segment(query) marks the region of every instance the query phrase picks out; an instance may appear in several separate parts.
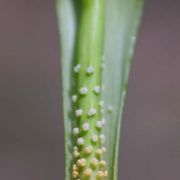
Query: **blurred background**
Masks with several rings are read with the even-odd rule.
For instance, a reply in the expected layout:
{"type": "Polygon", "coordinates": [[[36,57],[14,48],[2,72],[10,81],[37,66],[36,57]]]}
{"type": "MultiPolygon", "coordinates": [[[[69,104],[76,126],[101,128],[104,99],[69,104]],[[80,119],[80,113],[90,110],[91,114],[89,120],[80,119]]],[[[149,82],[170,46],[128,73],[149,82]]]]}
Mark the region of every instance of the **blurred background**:
{"type": "MultiPolygon", "coordinates": [[[[59,54],[57,24],[55,14],[54,1],[50,0],[0,0],[0,180],[64,180],[64,155],[63,128],[61,106],[61,95],[59,54]]],[[[120,179],[125,180],[176,180],[180,179],[180,83],[179,79],[180,75],[180,25],[179,21],[180,13],[180,1],[176,0],[172,1],[168,0],[146,0],[146,4],[142,23],[139,34],[134,61],[130,77],[129,88],[126,101],[121,140],[120,168],[120,179]]]]}

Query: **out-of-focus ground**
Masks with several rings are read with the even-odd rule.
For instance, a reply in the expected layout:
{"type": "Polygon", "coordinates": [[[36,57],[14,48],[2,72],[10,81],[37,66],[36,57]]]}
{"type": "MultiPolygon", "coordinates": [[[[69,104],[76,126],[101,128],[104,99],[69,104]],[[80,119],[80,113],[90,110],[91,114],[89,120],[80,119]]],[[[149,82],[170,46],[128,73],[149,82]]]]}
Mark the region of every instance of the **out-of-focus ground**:
{"type": "MultiPolygon", "coordinates": [[[[59,63],[57,27],[54,10],[54,1],[48,0],[1,0],[0,3],[0,179],[5,180],[64,180],[64,163],[63,129],[60,103],[61,99],[60,94],[61,89],[59,80],[60,74],[59,63]]],[[[180,83],[179,79],[180,75],[180,25],[179,21],[180,13],[179,9],[180,5],[180,1],[176,0],[172,1],[168,0],[147,0],[141,28],[139,34],[136,51],[129,82],[129,88],[126,101],[121,140],[120,173],[120,179],[127,180],[176,180],[180,179],[180,93],[180,83]]]]}

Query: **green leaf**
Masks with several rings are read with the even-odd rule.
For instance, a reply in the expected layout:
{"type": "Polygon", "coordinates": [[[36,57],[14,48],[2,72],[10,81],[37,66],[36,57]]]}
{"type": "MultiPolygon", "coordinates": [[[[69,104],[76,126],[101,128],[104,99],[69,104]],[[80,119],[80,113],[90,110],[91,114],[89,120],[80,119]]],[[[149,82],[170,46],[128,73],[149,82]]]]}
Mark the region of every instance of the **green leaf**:
{"type": "MultiPolygon", "coordinates": [[[[106,112],[105,116],[107,120],[107,124],[103,130],[106,135],[106,144],[107,152],[104,158],[107,160],[108,178],[110,180],[117,180],[119,145],[120,134],[124,100],[126,92],[129,71],[133,54],[137,30],[138,28],[143,7],[143,0],[106,0],[105,5],[106,6],[105,13],[105,31],[104,52],[104,56],[106,68],[103,73],[102,84],[103,82],[104,90],[102,93],[102,98],[105,102],[107,106],[112,106],[112,112],[110,113],[106,112]]],[[[64,115],[65,137],[65,154],[66,180],[71,180],[71,169],[73,157],[72,156],[72,148],[73,144],[71,135],[73,123],[72,122],[72,117],[70,113],[72,111],[71,96],[74,90],[73,87],[74,75],[72,74],[72,70],[74,63],[75,45],[76,37],[79,26],[79,15],[81,11],[80,0],[58,0],[56,5],[57,9],[58,24],[59,24],[61,56],[63,89],[63,109],[64,115]]]]}

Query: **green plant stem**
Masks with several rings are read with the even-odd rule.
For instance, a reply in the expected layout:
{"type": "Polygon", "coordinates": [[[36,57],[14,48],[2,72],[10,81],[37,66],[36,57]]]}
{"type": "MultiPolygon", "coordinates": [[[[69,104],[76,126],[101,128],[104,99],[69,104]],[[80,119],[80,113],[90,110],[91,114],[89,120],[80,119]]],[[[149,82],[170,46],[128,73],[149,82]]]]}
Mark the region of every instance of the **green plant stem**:
{"type": "MultiPolygon", "coordinates": [[[[96,123],[101,117],[99,104],[100,100],[100,94],[96,94],[94,91],[94,87],[98,86],[101,87],[102,73],[102,65],[101,67],[102,61],[103,52],[104,32],[104,0],[83,0],[82,5],[82,11],[80,15],[80,28],[78,33],[77,48],[77,63],[81,65],[81,68],[77,76],[78,91],[83,87],[87,87],[88,91],[87,95],[79,95],[78,108],[83,110],[83,115],[78,118],[78,126],[80,130],[81,130],[84,123],[89,123],[90,127],[89,131],[85,133],[81,131],[80,136],[84,138],[84,146],[80,148],[80,157],[86,159],[86,165],[83,169],[91,168],[91,163],[92,159],[96,157],[96,150],[101,147],[99,142],[93,144],[91,139],[93,135],[99,136],[101,132],[96,128],[96,123]],[[93,151],[88,157],[84,152],[84,147],[88,146],[93,146],[93,151]],[[88,116],[88,112],[91,108],[96,109],[96,114],[91,117],[88,116]],[[89,75],[86,73],[88,67],[93,67],[93,74],[89,75]]],[[[96,179],[96,174],[99,168],[94,169],[93,173],[90,178],[92,179],[96,179]]],[[[82,170],[79,177],[83,180],[85,178],[82,170]]]]}

